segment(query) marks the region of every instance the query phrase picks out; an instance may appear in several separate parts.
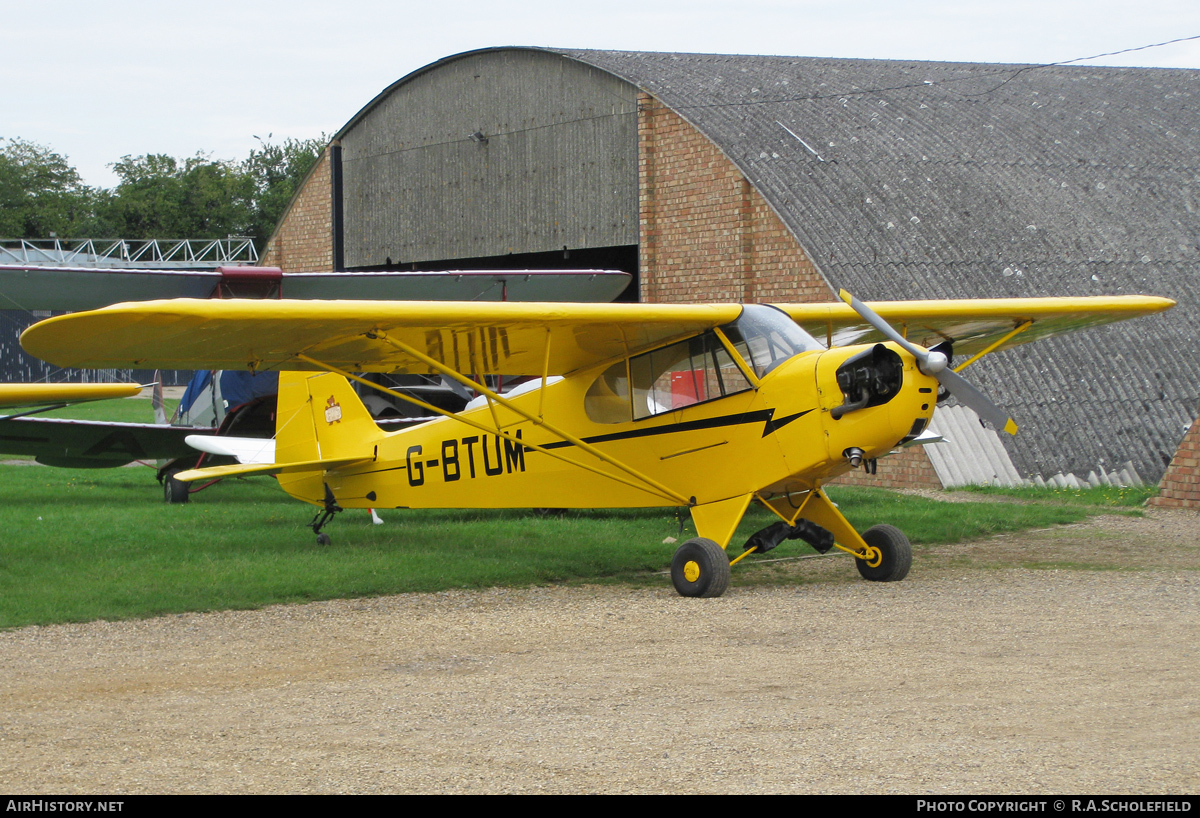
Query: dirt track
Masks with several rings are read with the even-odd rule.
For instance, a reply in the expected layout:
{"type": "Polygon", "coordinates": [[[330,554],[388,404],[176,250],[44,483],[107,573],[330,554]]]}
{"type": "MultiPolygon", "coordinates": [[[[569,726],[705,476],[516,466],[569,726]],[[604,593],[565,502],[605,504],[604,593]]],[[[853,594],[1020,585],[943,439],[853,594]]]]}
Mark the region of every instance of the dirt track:
{"type": "MultiPolygon", "coordinates": [[[[1200,783],[1200,516],[1157,512],[1147,520],[1113,520],[957,547],[961,552],[1128,553],[1138,571],[955,569],[956,552],[919,558],[908,581],[886,585],[834,580],[767,589],[733,586],[721,600],[684,600],[662,589],[560,588],[414,595],[140,621],[32,628],[0,633],[0,789],[31,793],[255,792],[1100,792],[1197,793],[1200,783]]],[[[854,572],[849,563],[826,562],[817,574],[854,572]]]]}

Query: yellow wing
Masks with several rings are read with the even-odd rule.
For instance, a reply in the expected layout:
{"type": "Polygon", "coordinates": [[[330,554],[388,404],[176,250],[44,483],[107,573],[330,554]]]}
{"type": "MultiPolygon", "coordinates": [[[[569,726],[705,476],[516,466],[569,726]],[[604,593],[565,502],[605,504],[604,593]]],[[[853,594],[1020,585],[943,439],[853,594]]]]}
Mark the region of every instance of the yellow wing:
{"type": "Polygon", "coordinates": [[[142,387],[138,384],[39,384],[0,384],[0,407],[7,408],[22,406],[39,406],[52,404],[91,401],[130,397],[138,394],[142,387]]]}
{"type": "MultiPolygon", "coordinates": [[[[735,320],[742,310],[738,304],[699,305],[430,302],[175,300],[120,304],[100,310],[50,318],[24,332],[21,343],[29,353],[59,366],[90,368],[233,369],[314,369],[298,356],[302,355],[348,371],[426,373],[430,368],[381,336],[398,342],[463,373],[506,374],[568,374],[583,367],[634,354],[735,320]]],[[[1174,301],[1137,295],[1094,298],[1048,299],[1005,299],[929,302],[877,302],[870,305],[916,342],[929,345],[953,338],[956,354],[978,351],[1029,319],[1035,324],[1006,345],[1167,309],[1174,301]]],[[[835,345],[877,340],[873,331],[845,303],[788,305],[780,307],[821,340],[832,338],[835,345]]]]}
{"type": "MultiPolygon", "coordinates": [[[[1031,322],[1029,327],[996,347],[994,351],[1060,334],[1163,311],[1175,305],[1174,300],[1153,296],[1102,296],[1096,297],[998,299],[887,302],[868,302],[870,307],[914,343],[929,347],[948,340],[953,341],[955,355],[971,355],[981,352],[1027,322],[1031,322]]],[[[883,337],[844,303],[779,305],[798,323],[820,340],[835,346],[882,341],[883,337]]]]}
{"type": "Polygon", "coordinates": [[[119,304],[103,309],[51,318],[30,328],[22,336],[22,346],[33,355],[56,365],[86,368],[237,369],[312,369],[296,358],[299,353],[346,370],[368,372],[427,373],[429,368],[378,337],[381,333],[463,373],[526,374],[542,372],[549,342],[548,374],[565,374],[590,364],[630,354],[737,319],[740,305],[672,305],[532,303],[202,300],[173,300],[119,304]]]}

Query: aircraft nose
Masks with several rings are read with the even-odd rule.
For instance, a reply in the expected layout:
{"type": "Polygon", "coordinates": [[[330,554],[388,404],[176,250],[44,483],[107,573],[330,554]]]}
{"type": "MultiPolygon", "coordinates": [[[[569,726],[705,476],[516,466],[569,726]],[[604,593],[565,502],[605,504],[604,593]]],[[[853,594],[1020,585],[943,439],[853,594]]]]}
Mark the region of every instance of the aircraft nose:
{"type": "Polygon", "coordinates": [[[844,401],[830,410],[832,418],[837,421],[850,412],[887,403],[899,394],[903,381],[905,362],[898,352],[883,344],[877,344],[849,357],[836,369],[836,380],[844,401]]]}
{"type": "Polygon", "coordinates": [[[894,344],[882,343],[845,350],[831,350],[818,365],[818,380],[830,457],[837,458],[849,451],[856,451],[863,460],[881,456],[900,443],[913,438],[925,430],[933,413],[937,396],[937,378],[921,371],[916,357],[894,344]]]}

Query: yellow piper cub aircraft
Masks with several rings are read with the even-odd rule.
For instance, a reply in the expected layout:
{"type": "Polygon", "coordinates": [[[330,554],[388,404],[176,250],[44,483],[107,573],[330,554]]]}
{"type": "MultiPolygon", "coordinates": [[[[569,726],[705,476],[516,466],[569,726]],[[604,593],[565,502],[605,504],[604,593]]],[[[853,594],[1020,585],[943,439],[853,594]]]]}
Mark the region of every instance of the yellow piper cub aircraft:
{"type": "Polygon", "coordinates": [[[787,538],[802,538],[823,552],[835,546],[853,555],[861,575],[875,581],[900,581],[911,567],[911,546],[899,529],[881,524],[859,535],[820,488],[826,482],[921,436],[933,415],[941,386],[998,428],[1015,433],[1013,421],[947,365],[954,354],[975,356],[1051,335],[1164,310],[1174,301],[1142,296],[877,303],[869,307],[843,292],[844,304],[708,305],[414,302],[164,301],[120,305],[44,320],[21,336],[25,350],[60,367],[281,370],[275,444],[270,462],[201,469],[176,475],[182,481],[258,473],[274,473],[287,493],[321,508],[311,525],[320,543],[330,541],[320,529],[342,508],[688,507],[699,536],[680,545],[670,566],[673,585],[684,596],[718,597],[728,587],[731,563],[725,551],[750,502],[759,501],[781,519],[749,539],[745,552],[769,550],[787,538]],[[369,382],[364,373],[441,373],[480,395],[456,414],[369,382]],[[401,431],[383,432],[373,421],[347,379],[384,391],[440,417],[401,431]],[[486,376],[534,376],[504,395],[488,387],[486,376]]]}

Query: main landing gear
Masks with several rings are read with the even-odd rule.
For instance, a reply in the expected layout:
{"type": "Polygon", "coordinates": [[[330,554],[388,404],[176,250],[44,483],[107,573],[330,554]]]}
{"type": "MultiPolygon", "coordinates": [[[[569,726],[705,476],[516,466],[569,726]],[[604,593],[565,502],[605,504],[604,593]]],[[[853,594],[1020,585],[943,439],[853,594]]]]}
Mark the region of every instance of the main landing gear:
{"type": "Polygon", "coordinates": [[[912,547],[904,533],[892,525],[876,525],[860,536],[823,492],[818,489],[806,493],[798,506],[792,504],[793,498],[758,499],[782,519],[752,535],[743,546],[744,553],[731,561],[725,549],[747,504],[726,501],[728,513],[720,514],[719,504],[711,504],[705,513],[691,515],[701,533],[724,532],[725,546],[715,539],[702,536],[684,542],[676,551],[671,566],[671,581],[679,595],[690,597],[718,597],[727,589],[731,575],[731,567],[751,553],[766,553],[788,539],[802,539],[823,555],[835,547],[854,556],[857,569],[863,578],[877,582],[903,581],[912,566],[912,547]]]}
{"type": "Polygon", "coordinates": [[[730,561],[724,549],[712,540],[699,537],[684,542],[677,550],[671,563],[671,577],[673,585],[679,594],[690,597],[719,597],[727,589],[731,575],[730,561]]]}
{"type": "Polygon", "coordinates": [[[908,539],[899,528],[889,525],[877,525],[863,533],[863,539],[867,544],[879,551],[878,561],[866,559],[856,559],[856,565],[861,575],[868,581],[891,582],[903,580],[909,572],[912,562],[912,548],[908,539]]]}
{"type": "Polygon", "coordinates": [[[169,504],[188,503],[190,498],[189,485],[179,480],[174,476],[179,472],[185,470],[185,466],[164,471],[160,478],[164,491],[164,501],[169,504]]]}

